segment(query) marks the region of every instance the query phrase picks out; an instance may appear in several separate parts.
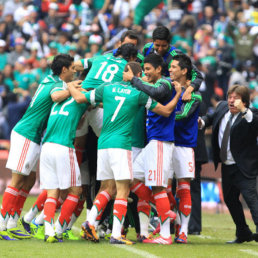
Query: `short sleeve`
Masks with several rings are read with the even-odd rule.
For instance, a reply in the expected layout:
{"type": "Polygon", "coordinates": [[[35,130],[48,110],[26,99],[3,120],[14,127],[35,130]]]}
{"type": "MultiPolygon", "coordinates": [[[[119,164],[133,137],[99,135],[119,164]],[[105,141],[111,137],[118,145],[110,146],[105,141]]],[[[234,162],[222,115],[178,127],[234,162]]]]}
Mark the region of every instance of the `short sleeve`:
{"type": "Polygon", "coordinates": [[[139,105],[145,106],[145,108],[152,110],[154,108],[155,108],[158,102],[154,100],[146,94],[144,92],[140,92],[139,97],[139,105]]]}
{"type": "Polygon", "coordinates": [[[67,90],[67,84],[63,81],[58,82],[54,83],[53,87],[50,93],[51,96],[54,92],[55,92],[63,90],[67,90]]]}

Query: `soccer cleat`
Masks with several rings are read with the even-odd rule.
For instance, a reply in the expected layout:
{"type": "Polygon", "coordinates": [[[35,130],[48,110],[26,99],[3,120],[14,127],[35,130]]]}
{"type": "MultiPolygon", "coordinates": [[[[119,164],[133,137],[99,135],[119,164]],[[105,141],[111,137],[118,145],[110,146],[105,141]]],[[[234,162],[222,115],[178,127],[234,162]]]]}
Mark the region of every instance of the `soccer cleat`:
{"type": "Polygon", "coordinates": [[[62,238],[58,238],[55,234],[55,236],[50,236],[46,235],[44,238],[44,241],[48,243],[50,243],[63,242],[62,238]]]}
{"type": "Polygon", "coordinates": [[[86,239],[96,243],[99,242],[99,238],[96,232],[95,227],[89,224],[90,223],[86,221],[86,222],[83,223],[82,226],[81,226],[86,235],[86,239]]]}
{"type": "Polygon", "coordinates": [[[0,240],[6,240],[10,241],[8,240],[13,241],[14,240],[15,241],[19,239],[14,238],[9,232],[5,230],[6,231],[0,231],[0,240]]]}
{"type": "Polygon", "coordinates": [[[158,237],[150,239],[147,239],[143,240],[143,243],[158,244],[168,245],[172,244],[172,240],[171,236],[168,238],[163,238],[162,236],[158,236],[158,237]]]}
{"type": "Polygon", "coordinates": [[[23,216],[20,220],[21,225],[22,225],[26,232],[29,232],[27,233],[31,234],[31,231],[30,224],[25,222],[24,219],[24,218],[23,216]]]}
{"type": "Polygon", "coordinates": [[[40,225],[35,222],[35,218],[30,225],[31,230],[33,237],[37,239],[44,240],[45,236],[44,227],[44,225],[40,225]]]}
{"type": "Polygon", "coordinates": [[[175,241],[176,243],[187,244],[187,237],[183,231],[181,234],[180,233],[178,237],[175,241]]]}
{"type": "Polygon", "coordinates": [[[85,232],[82,230],[81,229],[80,236],[81,238],[85,240],[87,240],[87,238],[85,232]]]}
{"type": "Polygon", "coordinates": [[[11,228],[13,229],[9,229],[7,230],[9,234],[18,239],[29,239],[33,237],[31,235],[24,232],[23,232],[17,228],[11,228]]]}
{"type": "Polygon", "coordinates": [[[143,241],[147,239],[152,240],[153,238],[153,237],[151,234],[147,237],[143,235],[141,235],[137,236],[137,241],[141,243],[143,243],[143,241]]]}
{"type": "Polygon", "coordinates": [[[63,239],[72,240],[79,240],[79,237],[75,236],[72,231],[71,229],[66,229],[64,233],[63,234],[63,239]]]}
{"type": "Polygon", "coordinates": [[[110,244],[119,244],[132,245],[136,243],[132,241],[127,239],[124,237],[115,238],[111,236],[110,240],[110,244]]]}

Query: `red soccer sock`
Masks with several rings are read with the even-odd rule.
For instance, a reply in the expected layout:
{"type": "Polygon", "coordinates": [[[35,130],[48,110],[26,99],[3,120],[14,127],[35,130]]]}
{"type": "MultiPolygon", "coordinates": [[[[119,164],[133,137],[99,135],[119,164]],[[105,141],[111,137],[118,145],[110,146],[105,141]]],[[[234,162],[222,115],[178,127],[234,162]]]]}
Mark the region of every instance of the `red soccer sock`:
{"type": "Polygon", "coordinates": [[[137,205],[137,210],[139,214],[140,212],[145,214],[145,215],[149,217],[150,213],[151,207],[146,201],[139,199],[137,205]]]}
{"type": "Polygon", "coordinates": [[[21,189],[16,199],[15,205],[13,209],[12,210],[11,214],[14,218],[15,213],[17,213],[20,218],[20,215],[22,211],[23,207],[29,193],[29,192],[23,189],[21,189]]]}
{"type": "Polygon", "coordinates": [[[145,200],[146,202],[150,202],[155,203],[152,193],[152,192],[149,187],[146,186],[142,183],[140,182],[138,183],[132,187],[131,188],[130,190],[137,195],[139,199],[145,200]]]}
{"type": "Polygon", "coordinates": [[[61,207],[64,202],[64,200],[63,199],[59,197],[57,201],[56,208],[57,210],[61,207]]]}
{"type": "Polygon", "coordinates": [[[13,208],[14,208],[16,203],[16,199],[19,193],[19,190],[13,187],[9,186],[8,186],[5,191],[3,197],[1,209],[1,214],[3,218],[6,218],[6,216],[10,217],[13,208]]]}
{"type": "Polygon", "coordinates": [[[58,220],[61,226],[63,227],[65,222],[66,224],[67,225],[68,225],[71,219],[72,214],[74,211],[77,205],[78,205],[79,197],[75,195],[69,194],[68,195],[62,206],[59,218],[58,220]]]}
{"type": "Polygon", "coordinates": [[[172,210],[175,208],[176,208],[176,201],[173,195],[172,191],[172,187],[171,185],[167,187],[166,190],[170,204],[171,211],[172,210]]]}
{"type": "Polygon", "coordinates": [[[42,211],[44,206],[44,204],[47,198],[47,190],[43,190],[38,197],[36,201],[33,205],[32,207],[33,209],[37,208],[38,211],[42,211]]]}
{"type": "Polygon", "coordinates": [[[170,214],[170,205],[169,200],[167,194],[165,190],[162,190],[164,191],[155,194],[154,197],[156,203],[156,207],[158,215],[162,223],[168,219],[170,214]]]}
{"type": "Polygon", "coordinates": [[[57,201],[58,200],[52,197],[48,197],[44,205],[44,221],[48,222],[49,223],[52,225],[53,225],[55,213],[57,201]]]}
{"type": "Polygon", "coordinates": [[[75,216],[78,217],[79,217],[84,207],[85,199],[82,199],[84,200],[79,199],[78,203],[74,211],[75,216]]]}
{"type": "Polygon", "coordinates": [[[114,203],[113,214],[113,221],[112,236],[115,238],[119,238],[121,235],[122,226],[126,215],[127,209],[127,200],[125,199],[116,199],[114,203]]]}
{"type": "MultiPolygon", "coordinates": [[[[96,206],[98,212],[98,216],[103,213],[106,207],[106,206],[110,200],[111,198],[110,194],[106,191],[103,191],[101,192],[97,195],[93,204],[95,206],[96,206]]],[[[97,218],[96,220],[98,220],[97,218]]]]}
{"type": "Polygon", "coordinates": [[[178,185],[177,195],[179,199],[179,212],[186,216],[190,215],[191,211],[192,204],[191,200],[190,187],[190,182],[179,182],[178,185]]]}

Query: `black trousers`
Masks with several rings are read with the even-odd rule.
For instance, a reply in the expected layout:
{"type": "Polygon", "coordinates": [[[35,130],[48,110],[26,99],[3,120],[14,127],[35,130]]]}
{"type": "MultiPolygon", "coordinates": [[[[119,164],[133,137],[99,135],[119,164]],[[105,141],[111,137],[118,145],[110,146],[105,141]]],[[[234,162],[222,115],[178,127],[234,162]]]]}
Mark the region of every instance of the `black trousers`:
{"type": "Polygon", "coordinates": [[[256,232],[258,232],[258,195],[256,189],[256,178],[250,179],[244,176],[240,170],[238,169],[237,165],[226,165],[222,164],[222,185],[224,200],[229,210],[233,220],[236,226],[236,236],[239,238],[247,236],[250,236],[251,232],[246,222],[242,205],[239,199],[241,193],[249,208],[254,222],[256,226],[256,232]]]}
{"type": "Polygon", "coordinates": [[[201,168],[202,164],[200,162],[196,162],[195,167],[195,176],[194,180],[191,181],[190,186],[192,205],[192,209],[190,217],[190,219],[188,227],[188,232],[190,233],[197,232],[201,232],[202,230],[202,224],[201,205],[201,168]]]}

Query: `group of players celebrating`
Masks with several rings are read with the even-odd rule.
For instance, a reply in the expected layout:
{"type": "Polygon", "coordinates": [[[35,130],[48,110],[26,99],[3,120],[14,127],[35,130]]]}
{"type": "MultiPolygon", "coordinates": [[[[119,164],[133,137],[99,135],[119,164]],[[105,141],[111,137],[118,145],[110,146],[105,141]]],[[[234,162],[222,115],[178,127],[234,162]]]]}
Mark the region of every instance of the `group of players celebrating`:
{"type": "Polygon", "coordinates": [[[140,226],[139,243],[173,244],[170,229],[170,223],[176,221],[175,243],[187,243],[187,231],[191,210],[190,180],[195,177],[194,150],[197,142],[199,105],[202,99],[198,91],[203,77],[188,57],[170,44],[171,37],[168,29],[164,26],[158,26],[153,33],[153,42],[145,45],[142,54],[137,50],[138,36],[134,31],[126,31],[121,38],[120,47],[101,56],[75,61],[68,55],[61,54],[56,56],[51,65],[52,75],[47,76],[40,84],[25,114],[12,131],[10,151],[6,167],[12,170],[12,179],[3,196],[0,217],[0,240],[12,240],[30,238],[32,233],[43,229],[45,242],[63,242],[63,235],[71,231],[71,227],[82,211],[85,200],[81,186],[87,184],[87,177],[84,170],[80,168],[80,159],[76,154],[76,146],[81,136],[86,135],[90,125],[98,138],[97,169],[97,180],[101,181],[100,189],[82,227],[84,238],[99,243],[99,237],[96,231],[98,224],[109,201],[114,198],[113,213],[113,225],[110,244],[134,244],[121,233],[124,219],[127,212],[128,197],[131,190],[138,198],[137,210],[139,214],[140,226]],[[25,200],[35,182],[38,160],[40,160],[40,188],[44,189],[31,209],[20,220],[27,233],[18,229],[17,225],[25,200]],[[149,219],[151,207],[156,209],[160,222],[155,232],[159,232],[159,236],[155,237],[148,232],[149,219]],[[83,81],[73,79],[75,72],[87,70],[87,75],[83,81]],[[173,176],[177,181],[177,203],[172,193],[171,184],[173,176]],[[55,211],[62,208],[57,220],[54,224],[55,211]],[[41,211],[40,215],[35,220],[36,214],[41,211]]]}

